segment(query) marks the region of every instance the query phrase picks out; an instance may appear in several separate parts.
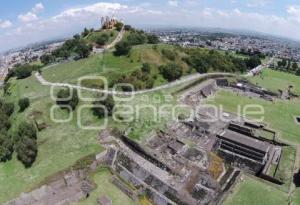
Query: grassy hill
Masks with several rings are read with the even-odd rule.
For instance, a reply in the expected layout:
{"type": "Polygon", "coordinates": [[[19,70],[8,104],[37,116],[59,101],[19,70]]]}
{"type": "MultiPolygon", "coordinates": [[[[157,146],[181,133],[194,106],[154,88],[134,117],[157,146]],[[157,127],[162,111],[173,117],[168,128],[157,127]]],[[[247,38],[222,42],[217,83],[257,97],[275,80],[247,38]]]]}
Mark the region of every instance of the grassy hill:
{"type": "MultiPolygon", "coordinates": [[[[134,46],[131,51],[129,56],[121,56],[117,57],[113,55],[113,49],[107,52],[102,54],[95,54],[85,59],[80,60],[52,66],[43,70],[42,73],[45,79],[51,82],[61,82],[76,83],[79,78],[85,76],[102,76],[106,77],[110,81],[112,81],[119,77],[123,74],[129,74],[141,68],[144,63],[149,63],[158,66],[172,61],[162,55],[162,49],[176,50],[177,54],[183,56],[184,54],[172,46],[162,44],[155,46],[146,44],[144,45],[134,46]]],[[[157,68],[152,70],[153,74],[158,76],[155,85],[157,85],[167,82],[163,79],[162,79],[157,68]]],[[[180,58],[176,58],[175,62],[182,66],[187,74],[189,72],[187,64],[180,58]]]]}
{"type": "MultiPolygon", "coordinates": [[[[20,98],[26,97],[30,99],[31,105],[24,113],[20,113],[16,110],[11,119],[13,124],[9,132],[14,133],[19,122],[23,120],[36,121],[45,123],[46,128],[38,133],[38,158],[30,169],[25,169],[14,155],[12,160],[6,163],[0,163],[0,183],[6,186],[0,186],[0,204],[17,196],[22,192],[30,191],[50,176],[61,170],[68,168],[79,159],[91,154],[100,152],[102,148],[97,142],[98,130],[83,130],[78,125],[78,121],[85,125],[98,125],[105,121],[95,117],[90,109],[85,109],[80,113],[78,109],[72,112],[73,117],[69,122],[57,123],[53,121],[50,111],[52,106],[57,103],[50,96],[50,87],[42,86],[33,75],[22,80],[10,79],[10,95],[5,97],[7,101],[14,103],[16,108],[20,98]]],[[[110,84],[114,82],[122,76],[129,76],[140,70],[145,63],[150,64],[151,70],[147,75],[154,80],[154,87],[168,82],[159,71],[159,66],[171,63],[179,65],[184,76],[196,72],[196,68],[186,62],[186,58],[191,56],[190,50],[174,46],[162,44],[155,45],[145,44],[133,46],[129,54],[124,56],[114,56],[113,49],[101,54],[92,54],[87,58],[42,68],[42,74],[47,81],[54,82],[63,82],[76,84],[80,77],[89,76],[103,76],[107,78],[110,84]]],[[[123,130],[132,127],[130,137],[136,140],[141,140],[154,129],[163,129],[163,125],[172,119],[170,114],[163,114],[159,122],[153,122],[151,116],[151,110],[142,110],[140,118],[136,118],[133,123],[118,123],[109,118],[108,127],[116,127],[123,130]]],[[[121,103],[135,107],[139,105],[153,105],[157,107],[168,103],[171,107],[179,102],[173,95],[169,100],[170,93],[180,87],[178,87],[141,96],[137,96],[133,100],[121,103]]],[[[215,71],[219,69],[234,68],[231,57],[203,49],[192,50],[203,57],[211,59],[210,65],[224,64],[223,68],[215,68],[209,67],[207,71],[215,71]]],[[[118,193],[115,188],[110,186],[105,178],[110,176],[109,173],[98,173],[93,177],[99,186],[95,193],[107,193],[102,187],[107,185],[108,190],[118,193]]],[[[61,119],[67,119],[71,113],[61,109],[55,109],[54,117],[61,119]]],[[[294,140],[298,139],[293,135],[298,131],[294,126],[287,126],[286,130],[281,131],[292,134],[284,136],[294,140]]],[[[84,38],[88,42],[94,42],[102,32],[93,32],[84,38]]],[[[122,196],[113,200],[118,204],[120,200],[130,205],[130,200],[122,196]]],[[[85,86],[94,87],[101,86],[96,82],[88,82],[85,86]]],[[[230,108],[230,98],[226,95],[220,99],[228,103],[230,108]]],[[[289,115],[289,109],[298,109],[295,103],[284,111],[289,115]]],[[[281,125],[282,121],[274,119],[274,126],[281,125]]],[[[112,41],[117,33],[113,31],[108,42],[112,41]]],[[[83,92],[85,96],[94,97],[93,93],[83,92]]],[[[125,41],[130,34],[126,33],[125,41]]],[[[228,71],[233,72],[238,71],[233,69],[228,71]]],[[[144,80],[135,78],[135,80],[143,81],[144,80]]],[[[196,62],[199,60],[190,58],[196,62]]],[[[85,102],[88,106],[91,102],[85,102]]],[[[97,197],[94,193],[92,197],[97,197]]]]}
{"type": "Polygon", "coordinates": [[[118,31],[114,30],[102,30],[100,31],[94,31],[89,34],[85,37],[84,38],[87,42],[88,43],[94,43],[98,40],[97,39],[103,35],[107,35],[109,38],[107,42],[105,43],[107,44],[111,43],[116,37],[118,33],[118,31]]]}

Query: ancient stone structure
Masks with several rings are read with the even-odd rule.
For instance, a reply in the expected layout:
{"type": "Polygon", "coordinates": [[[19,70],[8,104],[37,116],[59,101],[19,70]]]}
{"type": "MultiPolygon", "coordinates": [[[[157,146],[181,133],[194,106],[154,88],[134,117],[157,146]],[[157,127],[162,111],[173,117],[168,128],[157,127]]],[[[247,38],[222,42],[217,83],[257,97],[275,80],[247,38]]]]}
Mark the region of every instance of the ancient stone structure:
{"type": "Polygon", "coordinates": [[[6,203],[5,205],[55,205],[67,204],[77,202],[83,198],[87,197],[91,191],[95,188],[93,184],[89,181],[85,179],[86,175],[82,170],[80,171],[74,171],[67,173],[63,176],[56,180],[33,191],[29,193],[23,193],[17,198],[11,201],[6,203]]]}

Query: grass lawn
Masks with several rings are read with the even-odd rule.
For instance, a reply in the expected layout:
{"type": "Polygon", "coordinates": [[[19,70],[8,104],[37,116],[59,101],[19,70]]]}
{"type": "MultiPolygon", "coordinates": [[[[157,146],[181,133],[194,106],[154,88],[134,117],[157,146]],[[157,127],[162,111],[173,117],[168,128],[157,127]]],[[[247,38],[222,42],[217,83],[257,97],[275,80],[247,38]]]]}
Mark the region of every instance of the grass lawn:
{"type": "MultiPolygon", "coordinates": [[[[93,76],[104,76],[109,80],[118,77],[122,74],[127,74],[125,73],[131,72],[141,67],[142,63],[138,61],[136,54],[132,57],[120,56],[122,57],[115,57],[112,52],[108,52],[103,55],[102,54],[92,55],[88,58],[57,65],[48,69],[43,70],[42,74],[47,81],[54,82],[63,82],[76,83],[80,77],[92,75],[93,76]]],[[[135,52],[135,50],[132,51],[135,52]]]]}
{"type": "Polygon", "coordinates": [[[300,188],[297,188],[293,194],[292,201],[292,205],[299,205],[300,203],[300,188]]]}
{"type": "Polygon", "coordinates": [[[77,79],[82,76],[102,72],[103,66],[102,67],[102,62],[103,56],[101,55],[93,55],[88,58],[61,64],[52,67],[48,69],[43,70],[42,73],[45,79],[51,82],[69,82],[73,79],[77,79]]]}
{"type": "Polygon", "coordinates": [[[249,78],[249,80],[253,83],[257,84],[260,86],[273,91],[278,91],[278,89],[286,89],[291,85],[295,86],[294,87],[293,91],[300,95],[300,76],[298,76],[284,72],[272,70],[273,69],[264,69],[261,76],[257,76],[253,78],[249,78]]]}
{"type": "Polygon", "coordinates": [[[285,189],[285,191],[288,191],[291,183],[292,183],[294,171],[294,166],[296,154],[296,150],[292,147],[283,147],[280,162],[274,177],[281,180],[286,183],[281,187],[285,189]]]}
{"type": "Polygon", "coordinates": [[[137,205],[137,203],[136,203],[130,199],[130,198],[114,185],[109,181],[112,177],[112,175],[109,170],[108,170],[104,168],[100,168],[92,177],[92,179],[95,183],[97,186],[96,190],[93,191],[88,199],[85,199],[75,204],[80,205],[87,205],[96,204],[97,198],[102,197],[100,196],[105,196],[109,197],[112,201],[112,204],[117,205],[137,205]]]}
{"type": "Polygon", "coordinates": [[[230,194],[223,204],[226,205],[255,205],[253,204],[262,205],[288,205],[288,198],[286,194],[274,188],[266,183],[264,183],[259,180],[254,179],[251,177],[244,175],[243,176],[243,181],[239,182],[232,193],[230,194]]]}

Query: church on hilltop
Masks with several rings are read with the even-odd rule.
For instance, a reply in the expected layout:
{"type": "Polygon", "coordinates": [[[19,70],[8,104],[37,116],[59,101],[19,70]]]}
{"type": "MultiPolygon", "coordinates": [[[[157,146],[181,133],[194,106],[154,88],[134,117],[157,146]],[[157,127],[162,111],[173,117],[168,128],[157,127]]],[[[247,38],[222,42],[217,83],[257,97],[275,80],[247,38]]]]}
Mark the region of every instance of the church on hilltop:
{"type": "Polygon", "coordinates": [[[106,17],[102,17],[101,19],[101,23],[102,29],[106,29],[105,30],[109,29],[113,29],[117,26],[116,25],[118,22],[115,17],[109,18],[107,15],[106,17]]]}

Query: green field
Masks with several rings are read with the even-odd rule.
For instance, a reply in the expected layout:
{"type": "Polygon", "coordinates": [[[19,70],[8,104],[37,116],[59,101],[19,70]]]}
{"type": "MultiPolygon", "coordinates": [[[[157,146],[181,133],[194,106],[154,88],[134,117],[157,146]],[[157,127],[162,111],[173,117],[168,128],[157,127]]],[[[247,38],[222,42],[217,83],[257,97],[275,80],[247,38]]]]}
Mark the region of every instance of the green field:
{"type": "Polygon", "coordinates": [[[253,205],[255,204],[260,205],[288,205],[288,199],[287,194],[276,189],[266,183],[261,182],[261,181],[245,175],[242,176],[242,181],[238,183],[234,190],[232,194],[231,192],[223,204],[226,205],[253,205]]]}
{"type": "Polygon", "coordinates": [[[299,205],[300,203],[300,189],[298,189],[300,188],[296,189],[294,193],[293,192],[292,201],[292,205],[299,205]]]}
{"type": "MultiPolygon", "coordinates": [[[[277,100],[274,104],[271,102],[266,101],[261,99],[253,98],[246,97],[229,91],[219,91],[216,96],[214,100],[209,103],[216,105],[222,105],[227,112],[237,113],[239,105],[243,108],[247,105],[251,104],[252,105],[261,105],[264,110],[264,122],[268,123],[271,128],[276,130],[280,132],[279,138],[287,142],[300,143],[300,127],[295,121],[295,116],[300,116],[300,111],[299,106],[300,100],[296,100],[288,101],[277,100]]],[[[254,116],[248,116],[250,118],[254,116]]]]}
{"type": "Polygon", "coordinates": [[[78,203],[73,204],[82,205],[87,205],[96,204],[96,201],[98,197],[104,196],[108,197],[112,200],[112,204],[116,204],[117,205],[121,204],[124,205],[137,205],[137,203],[136,203],[130,199],[130,198],[114,185],[110,182],[112,175],[109,170],[104,168],[100,168],[96,173],[94,173],[92,177],[91,177],[93,181],[97,186],[96,190],[94,190],[91,194],[88,199],[84,199],[78,203]]]}
{"type": "Polygon", "coordinates": [[[293,91],[300,95],[300,77],[295,75],[284,72],[272,70],[270,69],[264,69],[261,75],[253,78],[249,78],[249,79],[252,83],[257,84],[262,87],[276,92],[278,89],[287,90],[290,85],[294,86],[294,87],[293,91]]]}
{"type": "Polygon", "coordinates": [[[296,151],[294,148],[290,147],[283,147],[282,152],[282,154],[279,165],[277,169],[276,173],[274,177],[281,180],[285,182],[285,185],[284,185],[287,192],[289,189],[289,187],[293,180],[294,169],[294,165],[295,161],[296,151]]]}

